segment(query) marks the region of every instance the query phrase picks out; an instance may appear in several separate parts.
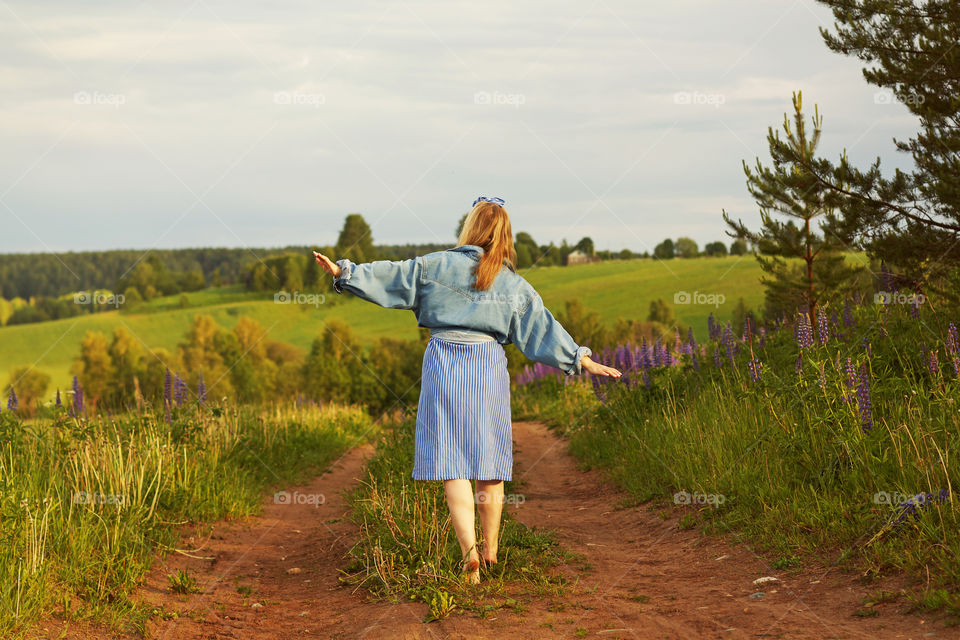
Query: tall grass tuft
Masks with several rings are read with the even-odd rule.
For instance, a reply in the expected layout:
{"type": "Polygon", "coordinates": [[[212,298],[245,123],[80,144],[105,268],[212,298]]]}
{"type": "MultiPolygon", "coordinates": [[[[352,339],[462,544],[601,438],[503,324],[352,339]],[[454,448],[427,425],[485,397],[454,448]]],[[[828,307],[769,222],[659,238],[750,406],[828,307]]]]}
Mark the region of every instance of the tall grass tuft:
{"type": "MultiPolygon", "coordinates": [[[[532,530],[511,517],[511,496],[513,504],[519,503],[516,483],[507,483],[505,490],[508,498],[501,527],[498,564],[483,570],[481,585],[466,585],[460,572],[461,554],[446,505],[442,482],[415,481],[411,478],[414,446],[412,421],[407,420],[384,430],[374,455],[368,462],[360,485],[350,496],[355,521],[361,526],[361,539],[350,551],[352,559],[343,579],[346,583],[363,587],[379,597],[421,601],[431,606],[426,620],[438,619],[457,611],[485,615],[504,607],[522,610],[524,597],[561,594],[567,579],[550,568],[573,557],[560,548],[550,532],[532,530]]],[[[481,540],[478,520],[477,540],[481,540]]]]}
{"type": "Polygon", "coordinates": [[[166,422],[163,410],[86,419],[68,416],[62,407],[50,417],[22,423],[11,411],[0,414],[0,540],[0,637],[17,636],[38,618],[95,619],[119,630],[141,632],[150,611],[131,596],[158,551],[171,551],[178,537],[177,525],[252,515],[259,510],[265,487],[290,483],[324,467],[371,430],[372,420],[359,408],[276,407],[268,409],[185,406],[173,409],[171,422],[166,422]]]}

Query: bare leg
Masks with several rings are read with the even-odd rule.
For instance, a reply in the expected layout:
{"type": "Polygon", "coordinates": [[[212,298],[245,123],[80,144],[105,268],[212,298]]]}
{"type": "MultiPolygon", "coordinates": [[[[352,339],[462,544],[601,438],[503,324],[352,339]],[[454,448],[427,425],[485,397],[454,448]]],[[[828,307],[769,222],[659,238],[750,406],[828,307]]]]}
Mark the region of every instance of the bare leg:
{"type": "Polygon", "coordinates": [[[475,528],[474,498],[470,481],[466,479],[454,479],[444,481],[444,487],[449,510],[454,528],[461,550],[468,581],[473,582],[479,582],[479,555],[477,550],[475,528]]]}
{"type": "Polygon", "coordinates": [[[488,564],[496,564],[499,538],[499,532],[504,495],[504,484],[502,480],[490,481],[477,480],[477,501],[484,541],[481,551],[481,559],[488,564]]]}

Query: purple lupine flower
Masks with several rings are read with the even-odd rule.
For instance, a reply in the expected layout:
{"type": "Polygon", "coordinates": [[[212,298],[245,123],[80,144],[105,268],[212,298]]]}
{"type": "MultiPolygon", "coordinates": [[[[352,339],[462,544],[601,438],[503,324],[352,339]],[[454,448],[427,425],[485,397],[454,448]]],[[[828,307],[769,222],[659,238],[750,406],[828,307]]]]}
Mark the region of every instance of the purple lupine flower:
{"type": "Polygon", "coordinates": [[[844,394],[844,400],[846,403],[850,403],[857,386],[857,371],[852,359],[848,357],[846,360],[845,371],[845,385],[847,390],[844,394]]]}
{"type": "Polygon", "coordinates": [[[817,311],[817,327],[819,342],[821,346],[826,345],[830,337],[825,308],[822,304],[817,311]]]}
{"type": "Polygon", "coordinates": [[[796,321],[794,325],[794,336],[798,345],[801,349],[813,346],[813,340],[812,329],[809,314],[805,311],[798,312],[796,321]]]}
{"type": "Polygon", "coordinates": [[[919,307],[920,309],[919,296],[914,294],[909,306],[910,310],[910,314],[912,319],[919,319],[919,307]]]}
{"type": "Polygon", "coordinates": [[[691,352],[691,359],[693,368],[695,371],[699,371],[700,367],[699,358],[698,358],[696,353],[695,352],[691,352]]]}
{"type": "Polygon", "coordinates": [[[59,388],[58,388],[56,394],[55,408],[61,409],[63,407],[59,388]]]}
{"type": "Polygon", "coordinates": [[[938,494],[928,493],[922,493],[912,496],[897,509],[891,517],[890,524],[897,528],[901,527],[911,517],[915,520],[920,518],[920,510],[932,503],[939,502],[946,502],[950,495],[948,488],[943,487],[938,494]]]}
{"type": "Polygon", "coordinates": [[[947,341],[946,342],[947,354],[953,354],[960,353],[960,336],[958,336],[958,331],[956,326],[952,321],[948,327],[947,341]]]}
{"type": "Polygon", "coordinates": [[[601,383],[600,376],[591,376],[593,389],[596,396],[600,401],[601,403],[605,403],[605,393],[601,389],[601,383]]]}
{"type": "Polygon", "coordinates": [[[74,376],[72,384],[73,396],[73,415],[78,417],[84,413],[84,403],[83,392],[77,376],[74,376]]]}
{"type": "Polygon", "coordinates": [[[723,339],[726,351],[727,358],[732,368],[734,367],[734,360],[735,356],[734,345],[734,337],[729,321],[724,329],[723,339]]]}
{"type": "Polygon", "coordinates": [[[164,378],[164,402],[166,405],[170,405],[172,401],[172,375],[169,369],[170,368],[166,368],[164,378]]]}
{"type": "MultiPolygon", "coordinates": [[[[198,389],[198,398],[200,405],[206,405],[206,387],[203,376],[202,371],[199,376],[198,389]]],[[[298,392],[298,403],[300,400],[300,395],[298,392]]]]}
{"type": "Polygon", "coordinates": [[[751,358],[748,362],[748,366],[751,380],[756,383],[760,378],[762,370],[762,363],[754,358],[751,358]]]}
{"type": "Polygon", "coordinates": [[[844,299],[843,319],[843,323],[845,327],[850,327],[854,325],[854,320],[852,311],[852,307],[849,299],[844,299]]]}
{"type": "Polygon", "coordinates": [[[939,374],[939,365],[937,352],[935,349],[931,349],[928,355],[927,364],[929,370],[931,374],[936,378],[939,374]]]}
{"type": "Polygon", "coordinates": [[[881,284],[884,292],[892,292],[896,290],[896,283],[892,273],[887,267],[885,261],[881,260],[881,284]]]}
{"type": "Polygon", "coordinates": [[[708,336],[710,340],[717,340],[719,332],[712,311],[708,316],[707,322],[708,324],[708,336]]]}
{"type": "Polygon", "coordinates": [[[650,389],[652,385],[651,379],[648,372],[645,368],[642,372],[642,377],[644,385],[647,389],[650,389]]]}
{"type": "Polygon", "coordinates": [[[691,351],[697,347],[697,344],[694,337],[694,333],[692,327],[688,327],[687,344],[691,347],[691,351]]]}
{"type": "Polygon", "coordinates": [[[9,391],[7,405],[7,409],[10,411],[16,411],[18,407],[18,400],[17,396],[13,387],[11,386],[9,391]]]}
{"type": "Polygon", "coordinates": [[[870,432],[873,426],[872,409],[872,401],[869,382],[869,374],[866,361],[861,364],[858,379],[857,394],[858,406],[858,410],[861,426],[864,432],[870,432]]]}
{"type": "Polygon", "coordinates": [[[721,366],[719,346],[715,346],[714,354],[714,358],[715,366],[719,368],[721,366]]]}

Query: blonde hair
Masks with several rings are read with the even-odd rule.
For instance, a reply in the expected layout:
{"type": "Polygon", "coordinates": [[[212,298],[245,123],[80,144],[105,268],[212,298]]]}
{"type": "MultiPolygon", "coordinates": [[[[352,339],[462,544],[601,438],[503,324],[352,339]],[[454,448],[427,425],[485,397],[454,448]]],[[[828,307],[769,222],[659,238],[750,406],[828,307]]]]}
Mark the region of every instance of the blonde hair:
{"type": "Polygon", "coordinates": [[[505,208],[498,204],[486,201],[482,201],[476,204],[467,216],[460,233],[457,246],[474,245],[482,248],[484,252],[473,272],[475,276],[475,289],[480,290],[489,289],[505,262],[511,269],[515,269],[516,255],[509,216],[505,208]]]}

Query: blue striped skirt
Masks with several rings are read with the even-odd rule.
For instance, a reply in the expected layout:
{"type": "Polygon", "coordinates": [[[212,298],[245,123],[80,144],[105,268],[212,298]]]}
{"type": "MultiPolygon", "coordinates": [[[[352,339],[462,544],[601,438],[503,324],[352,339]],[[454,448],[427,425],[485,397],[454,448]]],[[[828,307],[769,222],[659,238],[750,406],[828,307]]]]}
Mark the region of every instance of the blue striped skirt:
{"type": "Polygon", "coordinates": [[[415,460],[412,478],[419,480],[475,479],[484,480],[512,480],[512,435],[510,405],[510,386],[504,350],[498,342],[490,341],[474,344],[459,344],[432,337],[427,345],[423,361],[421,388],[415,434],[415,460]]]}

